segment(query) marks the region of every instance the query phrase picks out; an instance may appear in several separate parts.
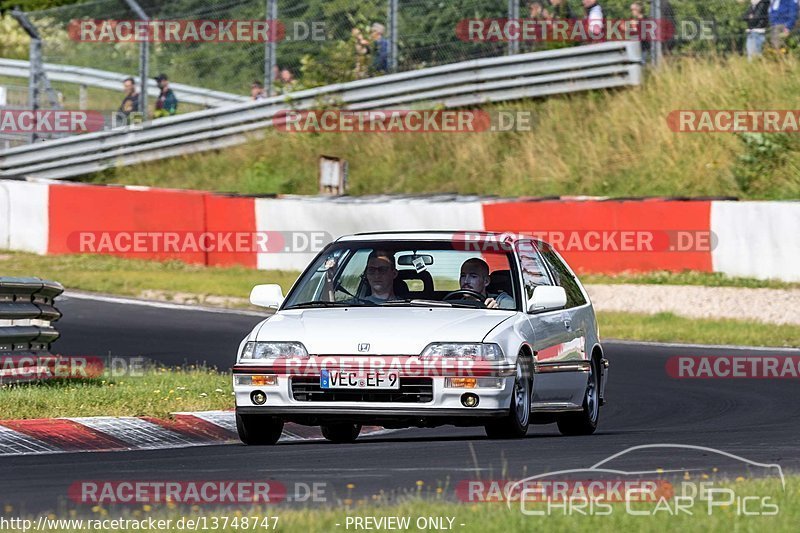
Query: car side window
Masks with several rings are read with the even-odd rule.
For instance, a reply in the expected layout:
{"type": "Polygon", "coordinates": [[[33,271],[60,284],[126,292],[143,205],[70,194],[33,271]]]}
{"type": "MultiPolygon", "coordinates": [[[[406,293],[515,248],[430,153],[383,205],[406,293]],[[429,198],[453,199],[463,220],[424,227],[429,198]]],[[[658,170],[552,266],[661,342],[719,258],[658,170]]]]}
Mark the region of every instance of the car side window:
{"type": "Polygon", "coordinates": [[[545,285],[553,285],[541,257],[537,251],[533,242],[529,241],[520,241],[517,247],[522,272],[525,294],[528,302],[533,295],[533,292],[536,286],[545,285]]]}
{"type": "Polygon", "coordinates": [[[564,288],[566,293],[567,299],[566,308],[578,307],[587,303],[577,282],[561,259],[558,257],[549,244],[543,244],[542,249],[542,255],[550,268],[555,278],[555,284],[564,288]]]}

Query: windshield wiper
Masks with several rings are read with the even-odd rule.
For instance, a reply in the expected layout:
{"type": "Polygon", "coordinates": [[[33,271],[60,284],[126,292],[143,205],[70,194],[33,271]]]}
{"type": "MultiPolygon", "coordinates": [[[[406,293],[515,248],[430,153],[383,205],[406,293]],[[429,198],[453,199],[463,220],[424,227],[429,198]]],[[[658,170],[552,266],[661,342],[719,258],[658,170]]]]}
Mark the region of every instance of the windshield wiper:
{"type": "Polygon", "coordinates": [[[445,302],[437,300],[415,299],[400,299],[398,300],[392,300],[385,302],[381,304],[382,306],[401,305],[405,305],[431,307],[454,307],[450,302],[445,302]]]}
{"type": "Polygon", "coordinates": [[[286,310],[302,308],[325,307],[334,307],[345,306],[350,305],[345,302],[316,300],[307,302],[299,303],[285,308],[286,310]]]}

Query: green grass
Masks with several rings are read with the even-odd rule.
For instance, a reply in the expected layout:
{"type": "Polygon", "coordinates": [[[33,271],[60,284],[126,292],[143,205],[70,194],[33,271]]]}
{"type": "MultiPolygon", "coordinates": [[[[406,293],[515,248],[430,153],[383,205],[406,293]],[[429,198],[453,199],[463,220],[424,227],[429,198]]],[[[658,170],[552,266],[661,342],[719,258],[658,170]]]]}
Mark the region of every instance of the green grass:
{"type": "Polygon", "coordinates": [[[322,154],[340,156],[349,162],[350,194],[454,192],[516,196],[579,195],[621,196],[666,195],[694,196],[718,195],[746,198],[793,199],[800,197],[800,137],[785,134],[747,135],[672,132],[665,121],[670,111],[690,109],[792,109],[800,89],[796,58],[750,62],[741,57],[673,59],[648,77],[640,88],[582,93],[503,105],[496,109],[533,111],[532,129],[524,132],[450,134],[310,134],[267,131],[264,138],[240,146],[109,171],[90,177],[87,181],[240,192],[253,194],[276,193],[317,194],[318,157],[322,154]]]}
{"type": "MultiPolygon", "coordinates": [[[[568,516],[563,510],[553,510],[549,516],[531,516],[521,513],[519,504],[512,504],[510,509],[503,503],[462,504],[449,502],[444,498],[452,498],[452,489],[438,494],[434,487],[416,487],[398,503],[381,503],[385,495],[378,494],[370,501],[344,499],[340,507],[326,506],[319,508],[291,508],[284,506],[258,506],[226,511],[211,508],[205,509],[197,507],[185,512],[171,504],[161,507],[147,505],[120,511],[110,511],[100,506],[91,507],[92,519],[125,518],[140,520],[149,517],[172,520],[172,526],[161,531],[177,531],[176,522],[182,518],[215,517],[228,520],[228,527],[221,527],[216,531],[242,531],[231,526],[231,520],[237,517],[278,517],[276,532],[317,532],[356,531],[352,524],[346,528],[347,517],[410,517],[412,525],[419,517],[453,517],[453,531],[496,533],[538,530],[560,532],[630,531],[660,533],[667,531],[735,532],[740,533],[769,531],[774,533],[795,532],[800,521],[800,477],[788,476],[785,491],[775,479],[741,479],[716,482],[713,487],[730,488],[737,497],[755,497],[759,499],[749,501],[748,511],[761,510],[762,498],[767,498],[764,511],[773,510],[766,505],[778,505],[775,516],[745,516],[735,504],[725,507],[714,507],[708,513],[707,500],[696,497],[686,512],[671,515],[663,508],[651,516],[634,516],[627,513],[624,502],[613,504],[609,515],[590,514],[585,517],[575,512],[568,516]]],[[[653,502],[631,504],[634,510],[653,512],[657,504],[653,502]]],[[[674,509],[674,499],[665,499],[664,503],[674,509]]],[[[532,504],[531,509],[543,509],[545,504],[532,504]]],[[[413,525],[405,531],[421,531],[413,525]]],[[[80,531],[71,527],[57,531],[80,531]]],[[[370,531],[392,531],[382,527],[370,531]]],[[[120,529],[117,531],[135,531],[135,529],[120,529]]],[[[274,524],[271,520],[269,531],[274,524]]]]}
{"type": "Polygon", "coordinates": [[[167,419],[171,412],[228,409],[233,407],[231,374],[208,369],[188,367],[183,369],[147,368],[141,374],[115,377],[111,375],[101,376],[95,379],[54,379],[26,384],[6,385],[0,386],[0,419],[24,419],[89,416],[150,416],[167,419]]]}
{"type": "Polygon", "coordinates": [[[676,285],[691,285],[717,287],[764,288],[781,289],[800,288],[800,283],[794,283],[771,279],[767,280],[748,278],[731,277],[721,273],[711,273],[692,271],[674,272],[662,271],[645,273],[628,273],[615,275],[585,274],[579,276],[583,284],[633,284],[676,285]]]}
{"type": "Polygon", "coordinates": [[[1,252],[0,257],[0,269],[4,276],[32,276],[59,281],[65,288],[129,296],[142,296],[145,291],[163,291],[168,299],[174,293],[189,293],[202,296],[209,295],[224,296],[247,299],[253,286],[262,283],[279,283],[286,293],[298,276],[298,272],[270,271],[261,271],[240,267],[210,267],[188,264],[178,261],[159,262],[100,255],[73,255],[39,256],[34,254],[15,252],[1,252]]]}
{"type": "Polygon", "coordinates": [[[800,347],[800,326],[790,325],[774,325],[727,319],[699,319],[679,317],[671,313],[661,313],[650,315],[619,312],[597,312],[597,319],[600,326],[601,338],[663,342],[678,342],[708,344],[724,344],[750,346],[791,347],[800,347]]]}

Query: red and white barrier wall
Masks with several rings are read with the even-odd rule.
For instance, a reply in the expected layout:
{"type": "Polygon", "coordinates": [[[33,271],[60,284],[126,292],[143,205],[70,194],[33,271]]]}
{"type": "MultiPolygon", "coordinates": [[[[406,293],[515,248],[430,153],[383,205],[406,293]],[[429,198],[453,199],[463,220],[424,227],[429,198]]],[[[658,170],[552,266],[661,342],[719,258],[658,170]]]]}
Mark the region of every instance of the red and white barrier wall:
{"type": "MultiPolygon", "coordinates": [[[[676,252],[663,250],[653,252],[564,250],[564,257],[580,272],[614,273],[626,271],[683,270],[718,272],[736,276],[800,281],[800,202],[671,201],[667,200],[614,201],[524,201],[408,199],[259,198],[228,196],[201,192],[128,187],[110,187],[54,182],[29,182],[0,180],[0,248],[47,254],[75,253],[78,232],[273,232],[324,232],[332,237],[359,232],[399,230],[480,230],[525,232],[646,231],[711,232],[715,237],[714,248],[676,252]]],[[[142,259],[176,259],[205,265],[241,265],[252,268],[298,270],[306,266],[314,253],[205,252],[188,250],[173,252],[115,254],[142,259]]]]}

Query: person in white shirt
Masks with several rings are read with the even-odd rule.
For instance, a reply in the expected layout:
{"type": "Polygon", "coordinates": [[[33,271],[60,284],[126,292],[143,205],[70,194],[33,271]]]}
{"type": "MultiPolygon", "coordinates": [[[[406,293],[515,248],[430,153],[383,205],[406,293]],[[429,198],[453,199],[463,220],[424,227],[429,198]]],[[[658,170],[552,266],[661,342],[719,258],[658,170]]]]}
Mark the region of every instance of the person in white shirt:
{"type": "Polygon", "coordinates": [[[596,39],[602,37],[604,33],[603,29],[604,17],[602,8],[596,0],[582,0],[586,15],[585,17],[588,27],[589,37],[596,39]]]}

